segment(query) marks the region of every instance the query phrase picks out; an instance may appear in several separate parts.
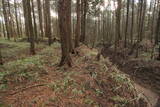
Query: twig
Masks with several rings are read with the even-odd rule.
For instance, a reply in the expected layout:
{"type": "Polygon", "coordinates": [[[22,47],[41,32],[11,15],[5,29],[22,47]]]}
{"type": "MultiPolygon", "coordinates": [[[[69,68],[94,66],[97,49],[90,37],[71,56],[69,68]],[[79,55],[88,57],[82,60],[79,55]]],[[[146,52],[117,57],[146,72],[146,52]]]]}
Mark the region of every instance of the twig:
{"type": "Polygon", "coordinates": [[[37,85],[33,85],[28,87],[18,89],[18,91],[16,91],[8,95],[13,95],[18,93],[21,92],[22,92],[30,88],[39,87],[40,86],[44,86],[48,84],[35,84],[37,85]]]}

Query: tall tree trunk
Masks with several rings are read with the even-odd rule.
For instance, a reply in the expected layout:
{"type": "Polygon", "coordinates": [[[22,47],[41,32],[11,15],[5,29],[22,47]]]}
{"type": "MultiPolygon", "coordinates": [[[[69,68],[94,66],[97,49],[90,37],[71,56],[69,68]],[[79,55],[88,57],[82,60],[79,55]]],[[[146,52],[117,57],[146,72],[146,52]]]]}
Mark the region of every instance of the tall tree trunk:
{"type": "Polygon", "coordinates": [[[18,9],[19,11],[18,10],[19,14],[19,26],[20,30],[19,28],[20,32],[20,37],[24,36],[23,35],[23,29],[22,20],[21,16],[22,18],[22,16],[20,12],[20,9],[18,9]]]}
{"type": "Polygon", "coordinates": [[[121,19],[121,7],[122,1],[121,0],[117,0],[118,4],[118,6],[116,12],[116,27],[115,31],[116,29],[115,40],[115,52],[117,50],[117,46],[119,43],[119,41],[121,38],[120,26],[122,25],[120,25],[121,19]]]}
{"type": "Polygon", "coordinates": [[[13,18],[11,12],[10,4],[9,0],[7,0],[8,6],[8,11],[9,19],[10,29],[11,37],[14,37],[15,40],[16,37],[14,36],[16,36],[14,28],[14,23],[13,18]]]}
{"type": "Polygon", "coordinates": [[[3,33],[4,38],[6,38],[6,34],[4,21],[2,21],[2,25],[3,33]]]}
{"type": "Polygon", "coordinates": [[[48,45],[50,46],[52,43],[51,30],[51,22],[50,9],[50,0],[45,0],[44,9],[45,17],[44,15],[45,19],[45,34],[48,38],[48,45]]]}
{"type": "MultiPolygon", "coordinates": [[[[138,45],[141,41],[141,35],[142,37],[141,33],[142,25],[141,27],[142,23],[142,19],[143,9],[143,0],[139,0],[140,3],[139,6],[140,11],[139,9],[138,19],[137,17],[138,23],[137,22],[138,26],[138,30],[137,43],[138,45]]],[[[139,47],[137,47],[136,52],[136,58],[138,58],[139,54],[139,47]]]]}
{"type": "MultiPolygon", "coordinates": [[[[69,37],[68,41],[69,39],[69,51],[72,53],[74,53],[73,45],[72,38],[72,24],[68,24],[68,29],[71,29],[67,31],[69,32],[69,34],[68,39],[69,37]]],[[[69,14],[66,14],[69,16],[66,16],[70,18],[68,19],[71,19],[71,20],[67,20],[70,21],[70,22],[67,23],[71,23],[71,22],[72,19],[71,18],[71,14],[70,16],[71,12],[71,0],[69,2],[70,4],[67,5],[70,6],[69,10],[68,11],[69,14]]]]}
{"type": "Polygon", "coordinates": [[[132,0],[132,17],[131,30],[131,44],[133,44],[133,37],[134,25],[134,0],[132,0]]]}
{"type": "Polygon", "coordinates": [[[140,38],[141,34],[141,27],[142,29],[141,24],[142,20],[143,8],[143,0],[139,0],[140,2],[140,10],[138,11],[140,11],[139,15],[139,19],[137,20],[139,20],[138,27],[138,39],[137,37],[138,40],[138,44],[140,41],[141,36],[140,38]]]}
{"type": "Polygon", "coordinates": [[[30,40],[29,28],[28,15],[28,11],[26,5],[26,0],[24,0],[22,1],[23,5],[23,10],[25,23],[25,33],[28,39],[28,41],[30,41],[29,38],[30,40]]]}
{"type": "Polygon", "coordinates": [[[42,13],[41,4],[41,0],[37,0],[38,10],[39,22],[40,30],[40,34],[43,39],[44,34],[43,29],[43,22],[42,13]]]}
{"type": "Polygon", "coordinates": [[[2,56],[1,47],[0,49],[0,65],[3,65],[3,61],[2,56]]]}
{"type": "Polygon", "coordinates": [[[101,18],[102,22],[102,34],[103,46],[105,45],[105,20],[104,11],[102,14],[102,20],[101,18]]]}
{"type": "Polygon", "coordinates": [[[93,36],[94,34],[93,40],[92,49],[93,47],[94,49],[97,38],[97,20],[94,20],[94,27],[93,31],[94,29],[93,34],[94,32],[93,36]]]}
{"type": "Polygon", "coordinates": [[[64,66],[62,65],[66,64],[70,66],[71,66],[71,60],[70,53],[69,40],[70,38],[69,37],[71,33],[71,11],[70,12],[71,8],[71,0],[59,0],[58,3],[58,14],[59,20],[58,18],[59,23],[59,27],[60,31],[61,41],[62,55],[61,59],[60,66],[64,66]],[[70,14],[70,17],[67,16],[69,16],[70,14]]]}
{"type": "Polygon", "coordinates": [[[17,2],[18,1],[14,0],[14,4],[15,14],[16,21],[17,31],[18,36],[20,36],[20,31],[18,19],[17,8],[17,2]]]}
{"type": "Polygon", "coordinates": [[[140,41],[142,41],[145,35],[145,23],[146,9],[147,4],[146,0],[144,0],[143,3],[143,9],[142,18],[141,27],[141,31],[140,36],[141,34],[140,38],[140,41]]]}
{"type": "Polygon", "coordinates": [[[81,36],[80,41],[84,43],[85,42],[86,34],[86,21],[87,9],[88,1],[86,0],[82,0],[81,4],[81,8],[82,12],[81,13],[81,19],[82,17],[81,22],[81,36]]]}
{"type": "Polygon", "coordinates": [[[25,21],[28,21],[29,32],[30,42],[30,52],[33,56],[35,53],[35,48],[34,37],[35,39],[34,34],[32,22],[31,8],[31,5],[30,0],[24,0],[26,3],[27,12],[28,14],[27,13],[28,20],[25,21]]]}
{"type": "Polygon", "coordinates": [[[77,17],[76,30],[75,43],[75,48],[79,47],[80,35],[80,28],[81,24],[80,26],[81,19],[80,14],[81,7],[80,9],[81,5],[80,7],[80,0],[77,0],[77,7],[76,5],[77,9],[76,12],[77,10],[77,17]]]}
{"type": "Polygon", "coordinates": [[[0,37],[2,37],[2,22],[0,22],[0,37]]]}
{"type": "MultiPolygon", "coordinates": [[[[157,46],[159,41],[160,35],[160,9],[159,9],[157,22],[155,35],[155,43],[157,46]]],[[[160,57],[159,56],[159,58],[160,58],[160,57]]]]}
{"type": "Polygon", "coordinates": [[[126,22],[125,35],[125,41],[124,46],[126,49],[127,43],[127,38],[128,32],[128,28],[129,16],[129,12],[130,8],[129,10],[130,0],[127,0],[127,13],[126,22]]]}
{"type": "Polygon", "coordinates": [[[7,14],[6,5],[6,4],[5,0],[2,0],[3,12],[5,23],[6,30],[7,32],[7,37],[9,41],[11,36],[10,31],[9,22],[9,18],[7,14]]]}
{"type": "Polygon", "coordinates": [[[34,29],[34,33],[35,41],[37,42],[38,35],[37,34],[37,29],[36,18],[34,8],[34,4],[33,0],[31,0],[32,6],[32,11],[33,17],[34,29]]]}
{"type": "Polygon", "coordinates": [[[152,22],[151,27],[151,38],[150,36],[152,42],[153,40],[154,31],[154,27],[155,23],[154,25],[155,20],[155,16],[156,6],[157,0],[155,0],[154,5],[153,11],[152,14],[152,20],[151,24],[152,22]]]}
{"type": "Polygon", "coordinates": [[[150,3],[149,9],[148,12],[149,12],[148,17],[147,30],[150,31],[150,27],[151,23],[150,24],[151,20],[151,14],[150,14],[152,9],[153,1],[154,0],[151,0],[150,3]]]}

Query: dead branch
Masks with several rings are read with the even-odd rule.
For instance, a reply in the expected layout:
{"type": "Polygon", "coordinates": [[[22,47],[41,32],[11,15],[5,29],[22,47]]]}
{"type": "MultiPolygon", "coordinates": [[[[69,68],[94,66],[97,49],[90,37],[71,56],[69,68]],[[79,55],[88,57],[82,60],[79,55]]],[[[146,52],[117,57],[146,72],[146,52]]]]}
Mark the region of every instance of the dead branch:
{"type": "Polygon", "coordinates": [[[46,84],[38,84],[34,85],[22,88],[16,89],[19,90],[9,94],[10,95],[14,95],[18,93],[22,92],[28,89],[38,87],[48,85],[46,84]]]}

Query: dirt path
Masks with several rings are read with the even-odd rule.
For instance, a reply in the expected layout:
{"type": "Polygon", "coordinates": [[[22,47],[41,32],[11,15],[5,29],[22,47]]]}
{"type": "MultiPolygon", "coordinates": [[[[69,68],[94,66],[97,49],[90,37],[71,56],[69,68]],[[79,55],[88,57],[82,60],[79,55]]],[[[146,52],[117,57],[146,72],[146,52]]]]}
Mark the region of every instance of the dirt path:
{"type": "MultiPolygon", "coordinates": [[[[132,75],[126,74],[129,75],[129,78],[132,78],[130,79],[134,81],[134,85],[137,91],[140,96],[145,97],[145,98],[149,103],[149,107],[160,107],[158,106],[157,106],[159,95],[150,89],[148,88],[150,87],[146,88],[141,85],[130,76],[132,75]]],[[[112,63],[107,57],[106,61],[107,59],[107,63],[106,64],[110,66],[114,66],[115,67],[113,63],[112,65],[112,63]]],[[[122,73],[127,74],[125,72],[122,73]]],[[[116,69],[118,69],[117,66],[116,69]]]]}
{"type": "Polygon", "coordinates": [[[149,89],[145,88],[144,87],[140,85],[135,82],[134,84],[136,89],[139,94],[143,94],[147,99],[149,102],[151,107],[155,107],[158,101],[158,94],[157,94],[149,89]]]}

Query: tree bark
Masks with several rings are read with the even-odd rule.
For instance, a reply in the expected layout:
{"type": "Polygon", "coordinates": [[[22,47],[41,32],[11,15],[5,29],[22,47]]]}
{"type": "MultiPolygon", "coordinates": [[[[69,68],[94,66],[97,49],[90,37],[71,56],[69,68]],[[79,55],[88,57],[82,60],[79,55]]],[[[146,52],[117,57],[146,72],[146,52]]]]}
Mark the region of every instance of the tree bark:
{"type": "Polygon", "coordinates": [[[71,66],[71,60],[70,53],[69,40],[70,38],[69,37],[71,33],[71,11],[70,12],[71,8],[71,0],[59,0],[58,3],[58,12],[59,20],[58,18],[59,24],[60,33],[61,41],[62,55],[61,59],[60,66],[64,66],[62,65],[66,64],[70,66],[71,66]],[[67,16],[69,16],[70,14],[70,17],[67,16]]]}
{"type": "Polygon", "coordinates": [[[86,38],[86,19],[87,11],[87,7],[88,1],[86,0],[82,0],[81,4],[81,8],[82,12],[81,13],[81,36],[80,41],[84,43],[86,38]]]}
{"type": "Polygon", "coordinates": [[[17,3],[16,5],[17,1],[15,0],[14,0],[14,4],[15,12],[16,23],[17,31],[18,36],[20,36],[20,31],[18,19],[17,8],[17,3]]]}
{"type": "MultiPolygon", "coordinates": [[[[157,46],[159,42],[160,32],[160,9],[159,9],[157,22],[156,28],[155,39],[155,43],[157,46]]],[[[159,45],[160,45],[160,44],[159,43],[159,45]]]]}
{"type": "Polygon", "coordinates": [[[8,6],[8,14],[9,18],[10,32],[12,38],[13,36],[15,41],[16,39],[16,35],[14,27],[14,23],[13,18],[11,12],[11,8],[9,0],[7,0],[8,6]]]}
{"type": "Polygon", "coordinates": [[[26,0],[24,0],[22,1],[23,5],[23,10],[25,23],[25,33],[28,39],[28,42],[30,38],[29,34],[30,36],[29,32],[29,28],[28,15],[28,11],[26,5],[26,0]]]}
{"type": "Polygon", "coordinates": [[[34,4],[33,0],[31,0],[32,8],[33,21],[34,27],[34,33],[35,41],[37,42],[38,35],[37,34],[37,28],[36,19],[35,15],[34,4]]]}
{"type": "Polygon", "coordinates": [[[118,4],[118,6],[116,12],[116,27],[115,31],[116,29],[115,40],[115,52],[117,50],[117,46],[119,43],[119,41],[121,38],[120,26],[122,25],[120,25],[121,19],[121,7],[122,1],[121,0],[117,0],[118,4]]]}
{"type": "Polygon", "coordinates": [[[20,12],[20,9],[18,9],[19,11],[18,10],[19,14],[19,23],[20,33],[20,37],[24,36],[23,35],[23,30],[22,19],[21,18],[22,16],[20,12]]]}
{"type": "Polygon", "coordinates": [[[44,34],[43,29],[43,22],[42,13],[41,4],[41,0],[37,0],[38,10],[39,22],[40,30],[40,34],[43,39],[44,34]]]}
{"type": "Polygon", "coordinates": [[[5,0],[2,0],[3,12],[5,23],[6,30],[7,32],[7,37],[9,41],[11,36],[10,31],[9,22],[9,18],[7,14],[6,5],[6,4],[5,0]]]}
{"type": "Polygon", "coordinates": [[[134,0],[132,0],[132,17],[131,30],[131,44],[133,44],[133,37],[134,25],[134,0]]]}
{"type": "Polygon", "coordinates": [[[71,18],[71,0],[68,2],[68,6],[70,7],[68,10],[68,15],[67,13],[68,16],[66,17],[70,17],[67,19],[71,19],[71,20],[67,20],[69,21],[68,24],[69,22],[68,27],[69,31],[68,29],[69,34],[68,39],[69,37],[68,41],[69,39],[69,52],[74,53],[73,43],[72,38],[72,26],[71,21],[72,19],[71,18]]]}
{"type": "Polygon", "coordinates": [[[156,5],[157,0],[155,0],[154,5],[154,6],[152,14],[152,20],[151,24],[152,22],[151,27],[151,38],[150,36],[152,42],[153,40],[154,31],[154,27],[155,23],[154,25],[155,19],[155,17],[156,5]]]}
{"type": "Polygon", "coordinates": [[[80,14],[81,7],[80,9],[80,0],[77,0],[77,11],[76,9],[77,13],[77,17],[76,30],[75,43],[75,48],[79,47],[80,35],[80,28],[81,24],[80,26],[81,19],[80,14]]]}
{"type": "Polygon", "coordinates": [[[6,36],[5,25],[3,21],[2,22],[2,27],[3,31],[3,35],[6,39],[6,36]]]}
{"type": "Polygon", "coordinates": [[[50,0],[45,0],[44,8],[45,16],[44,15],[45,19],[45,34],[48,38],[48,44],[50,47],[52,43],[51,30],[51,22],[50,9],[50,0]]]}
{"type": "Polygon", "coordinates": [[[29,32],[30,42],[30,52],[33,56],[35,53],[35,47],[34,38],[34,34],[32,22],[31,8],[31,5],[30,0],[24,0],[26,4],[27,11],[28,15],[27,13],[28,20],[25,21],[28,21],[29,32]]]}
{"type": "Polygon", "coordinates": [[[129,15],[129,11],[130,9],[129,8],[130,0],[127,0],[127,13],[126,22],[125,35],[125,41],[124,46],[126,49],[127,45],[127,39],[128,31],[128,27],[129,15]]]}
{"type": "Polygon", "coordinates": [[[0,65],[3,65],[3,61],[2,57],[1,48],[0,49],[0,65]]]}

